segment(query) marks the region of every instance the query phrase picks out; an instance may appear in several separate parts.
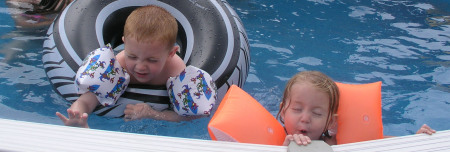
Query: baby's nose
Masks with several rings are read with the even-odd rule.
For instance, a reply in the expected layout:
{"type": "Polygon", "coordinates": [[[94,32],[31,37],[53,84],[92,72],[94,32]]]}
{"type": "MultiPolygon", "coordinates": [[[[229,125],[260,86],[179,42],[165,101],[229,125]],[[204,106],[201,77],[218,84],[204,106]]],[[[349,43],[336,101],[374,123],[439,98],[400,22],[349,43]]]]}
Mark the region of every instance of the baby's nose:
{"type": "Polygon", "coordinates": [[[136,65],[136,69],[138,70],[142,70],[146,69],[145,63],[144,65],[143,62],[137,62],[136,65]]]}
{"type": "Polygon", "coordinates": [[[311,118],[311,115],[306,112],[302,113],[302,114],[300,118],[300,122],[305,123],[309,123],[311,118]]]}

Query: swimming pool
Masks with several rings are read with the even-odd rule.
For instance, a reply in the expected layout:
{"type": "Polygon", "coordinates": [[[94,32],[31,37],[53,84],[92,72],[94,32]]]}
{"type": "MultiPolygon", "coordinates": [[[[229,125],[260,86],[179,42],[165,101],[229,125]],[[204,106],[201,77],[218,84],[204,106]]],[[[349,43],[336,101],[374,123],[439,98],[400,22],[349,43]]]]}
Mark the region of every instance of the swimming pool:
{"type": "MultiPolygon", "coordinates": [[[[251,48],[251,64],[249,76],[243,88],[259,101],[267,109],[276,116],[286,80],[299,71],[308,70],[319,70],[330,76],[336,81],[350,83],[363,83],[382,81],[383,118],[385,134],[397,136],[412,134],[425,122],[437,130],[450,130],[450,100],[450,2],[443,0],[398,1],[378,0],[367,1],[313,0],[300,1],[230,0],[229,2],[240,16],[246,28],[251,48]]],[[[42,45],[45,31],[25,31],[15,28],[6,6],[2,1],[0,9],[0,118],[63,125],[55,115],[56,111],[65,112],[69,105],[53,91],[46,77],[41,60],[42,45]]],[[[91,128],[97,129],[157,135],[206,139],[210,139],[206,127],[210,118],[204,118],[188,122],[177,123],[149,120],[126,122],[120,119],[91,116],[89,121],[91,128]]]]}

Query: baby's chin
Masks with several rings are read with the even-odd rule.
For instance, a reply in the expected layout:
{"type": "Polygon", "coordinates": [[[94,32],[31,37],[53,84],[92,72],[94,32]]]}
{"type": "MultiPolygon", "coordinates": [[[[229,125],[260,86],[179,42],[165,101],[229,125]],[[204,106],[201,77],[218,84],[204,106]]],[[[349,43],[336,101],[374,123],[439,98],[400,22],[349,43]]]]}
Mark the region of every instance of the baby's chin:
{"type": "Polygon", "coordinates": [[[133,74],[134,79],[139,83],[146,83],[150,82],[151,79],[147,77],[139,77],[133,74]]]}

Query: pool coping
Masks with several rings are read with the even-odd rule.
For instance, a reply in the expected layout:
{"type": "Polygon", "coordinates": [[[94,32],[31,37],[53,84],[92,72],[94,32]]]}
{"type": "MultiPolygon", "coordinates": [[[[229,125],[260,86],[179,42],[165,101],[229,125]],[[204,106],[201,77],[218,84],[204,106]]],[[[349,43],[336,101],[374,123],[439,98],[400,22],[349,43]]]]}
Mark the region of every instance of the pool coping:
{"type": "MultiPolygon", "coordinates": [[[[288,146],[279,146],[239,143],[233,142],[216,141],[195,139],[161,136],[119,132],[63,126],[5,119],[0,119],[0,151],[103,151],[175,151],[204,151],[210,152],[214,151],[221,152],[237,151],[256,152],[264,151],[273,152],[287,152],[288,146]]],[[[396,137],[355,143],[331,146],[333,150],[337,152],[352,151],[445,151],[450,149],[450,129],[443,131],[439,131],[435,134],[431,135],[420,134],[396,137]]]]}

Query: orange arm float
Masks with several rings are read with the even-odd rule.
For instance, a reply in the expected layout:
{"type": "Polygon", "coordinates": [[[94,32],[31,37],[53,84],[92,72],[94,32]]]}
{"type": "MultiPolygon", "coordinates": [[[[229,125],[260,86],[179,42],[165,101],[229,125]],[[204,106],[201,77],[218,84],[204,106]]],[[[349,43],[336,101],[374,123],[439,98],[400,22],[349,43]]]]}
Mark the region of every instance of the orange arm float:
{"type": "Polygon", "coordinates": [[[229,89],[218,108],[208,125],[208,130],[212,140],[227,141],[231,141],[245,143],[276,145],[282,145],[286,136],[283,126],[276,120],[274,116],[265,109],[261,104],[239,87],[233,85],[229,89]]]}
{"type": "Polygon", "coordinates": [[[381,82],[378,82],[366,84],[345,84],[336,82],[340,92],[340,98],[338,112],[338,129],[336,139],[337,137],[337,144],[343,144],[363,141],[379,139],[383,139],[383,132],[381,96],[381,82]]]}

